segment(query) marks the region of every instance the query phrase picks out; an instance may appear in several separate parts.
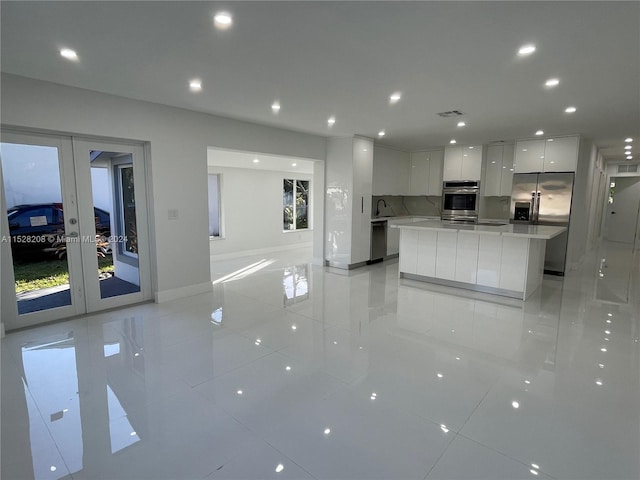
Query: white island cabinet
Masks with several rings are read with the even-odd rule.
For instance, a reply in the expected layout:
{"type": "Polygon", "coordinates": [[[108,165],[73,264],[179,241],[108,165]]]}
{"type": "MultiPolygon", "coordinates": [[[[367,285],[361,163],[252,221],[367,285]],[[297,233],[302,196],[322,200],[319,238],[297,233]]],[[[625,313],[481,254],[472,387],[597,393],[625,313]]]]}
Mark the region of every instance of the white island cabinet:
{"type": "Polygon", "coordinates": [[[391,227],[400,229],[399,266],[400,277],[511,297],[525,300],[542,284],[546,241],[564,232],[566,227],[531,225],[462,225],[434,220],[429,220],[410,224],[398,224],[391,227]]]}

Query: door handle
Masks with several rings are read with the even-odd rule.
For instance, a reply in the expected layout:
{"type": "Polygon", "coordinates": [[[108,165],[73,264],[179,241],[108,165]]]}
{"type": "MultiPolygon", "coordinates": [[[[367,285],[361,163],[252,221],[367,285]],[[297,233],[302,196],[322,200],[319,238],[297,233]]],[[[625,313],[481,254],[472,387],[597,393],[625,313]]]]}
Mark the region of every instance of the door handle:
{"type": "Polygon", "coordinates": [[[79,236],[78,232],[70,232],[65,236],[75,238],[79,236]]]}
{"type": "Polygon", "coordinates": [[[614,210],[613,212],[611,212],[612,215],[616,213],[614,210]]]}

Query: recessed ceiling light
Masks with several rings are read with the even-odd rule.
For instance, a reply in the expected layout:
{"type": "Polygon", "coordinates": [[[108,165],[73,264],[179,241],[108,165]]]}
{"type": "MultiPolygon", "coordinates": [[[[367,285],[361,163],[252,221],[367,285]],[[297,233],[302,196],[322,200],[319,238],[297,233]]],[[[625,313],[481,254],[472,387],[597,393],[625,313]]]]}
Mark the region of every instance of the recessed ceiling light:
{"type": "Polygon", "coordinates": [[[259,163],[259,159],[258,158],[254,158],[253,161],[253,163],[259,163]]]}
{"type": "Polygon", "coordinates": [[[327,122],[329,126],[333,126],[335,124],[336,120],[334,116],[330,117],[327,121],[327,122]]]}
{"type": "Polygon", "coordinates": [[[626,150],[628,150],[632,149],[632,146],[631,145],[627,145],[623,148],[626,150]]]}
{"type": "Polygon", "coordinates": [[[537,130],[535,133],[535,135],[539,136],[544,134],[544,131],[542,130],[537,130]]]}
{"type": "Polygon", "coordinates": [[[626,138],[625,141],[626,143],[630,143],[633,142],[633,138],[629,137],[630,138],[626,138]]]}
{"type": "Polygon", "coordinates": [[[449,143],[452,144],[456,144],[456,140],[455,139],[451,139],[449,143]]]}
{"type": "Polygon", "coordinates": [[[67,59],[72,60],[78,60],[78,56],[76,52],[71,49],[65,48],[60,50],[60,55],[67,59]]]}
{"type": "Polygon", "coordinates": [[[280,105],[277,101],[273,103],[271,107],[274,114],[278,114],[280,110],[281,106],[280,105]]]}
{"type": "Polygon", "coordinates": [[[202,85],[200,80],[196,79],[189,81],[189,86],[190,90],[194,92],[198,92],[202,90],[202,85]]]}
{"type": "Polygon", "coordinates": [[[385,136],[386,132],[383,130],[382,130],[378,132],[378,136],[381,137],[385,136]]]}
{"type": "Polygon", "coordinates": [[[393,104],[397,103],[401,98],[401,92],[394,92],[390,97],[390,103],[393,104]]]}
{"type": "Polygon", "coordinates": [[[558,85],[559,83],[559,79],[555,78],[550,78],[552,79],[548,79],[545,83],[545,86],[550,87],[554,87],[558,85]]]}
{"type": "Polygon", "coordinates": [[[276,473],[279,473],[283,471],[284,469],[284,468],[283,464],[278,464],[275,469],[276,473]]]}
{"type": "Polygon", "coordinates": [[[466,123],[463,121],[461,121],[457,123],[457,127],[462,127],[466,126],[466,123]]]}
{"type": "Polygon", "coordinates": [[[225,30],[231,27],[233,21],[231,15],[227,12],[217,12],[214,17],[214,24],[217,29],[221,30],[225,30]]]}
{"type": "Polygon", "coordinates": [[[573,113],[577,111],[576,107],[570,106],[569,108],[568,106],[565,110],[566,113],[573,113]]]}
{"type": "Polygon", "coordinates": [[[297,163],[292,163],[291,165],[292,167],[296,167],[297,165],[297,163]]]}
{"type": "Polygon", "coordinates": [[[627,154],[626,159],[629,160],[633,159],[633,156],[632,155],[628,155],[627,154]]]}
{"type": "Polygon", "coordinates": [[[536,49],[535,45],[531,44],[529,44],[522,46],[518,51],[519,56],[524,56],[532,54],[536,49]]]}

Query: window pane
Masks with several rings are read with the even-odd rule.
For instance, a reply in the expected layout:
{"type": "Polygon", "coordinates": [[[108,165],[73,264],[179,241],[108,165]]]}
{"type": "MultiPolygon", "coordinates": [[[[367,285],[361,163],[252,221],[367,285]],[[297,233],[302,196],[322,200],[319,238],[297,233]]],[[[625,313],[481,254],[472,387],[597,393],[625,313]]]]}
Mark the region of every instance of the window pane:
{"type": "Polygon", "coordinates": [[[134,185],[133,166],[121,168],[122,204],[124,229],[124,233],[126,237],[125,250],[131,253],[137,254],[137,230],[135,210],[135,198],[134,185]]]}
{"type": "Polygon", "coordinates": [[[296,229],[304,229],[308,228],[308,209],[309,187],[309,181],[299,180],[296,183],[296,229]]]}
{"type": "Polygon", "coordinates": [[[283,230],[294,230],[294,206],[293,202],[294,194],[294,180],[286,179],[284,180],[283,201],[283,230]]]}
{"type": "Polygon", "coordinates": [[[209,217],[209,236],[220,236],[220,224],[219,217],[220,207],[219,200],[220,196],[219,191],[219,175],[208,175],[208,195],[209,217]]]}

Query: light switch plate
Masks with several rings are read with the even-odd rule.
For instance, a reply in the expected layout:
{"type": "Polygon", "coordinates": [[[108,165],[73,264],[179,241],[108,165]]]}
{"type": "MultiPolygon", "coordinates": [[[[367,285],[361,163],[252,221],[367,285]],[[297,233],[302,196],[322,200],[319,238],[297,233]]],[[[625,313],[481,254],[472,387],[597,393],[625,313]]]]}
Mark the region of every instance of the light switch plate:
{"type": "Polygon", "coordinates": [[[171,220],[177,220],[178,218],[178,210],[176,209],[169,209],[168,212],[168,219],[171,220]]]}

